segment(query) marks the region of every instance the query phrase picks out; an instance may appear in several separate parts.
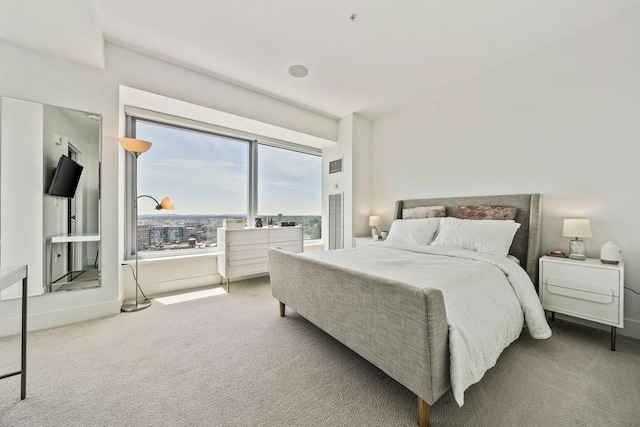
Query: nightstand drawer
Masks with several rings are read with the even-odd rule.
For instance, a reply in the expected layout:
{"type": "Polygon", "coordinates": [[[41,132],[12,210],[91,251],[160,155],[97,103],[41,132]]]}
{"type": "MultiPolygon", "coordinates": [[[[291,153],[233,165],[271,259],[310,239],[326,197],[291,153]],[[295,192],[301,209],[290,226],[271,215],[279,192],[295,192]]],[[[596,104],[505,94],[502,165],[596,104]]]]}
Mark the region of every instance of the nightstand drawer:
{"type": "Polygon", "coordinates": [[[543,285],[548,285],[592,293],[619,297],[620,279],[618,270],[613,270],[591,267],[587,265],[579,268],[569,265],[548,262],[544,264],[542,273],[543,279],[543,285]]]}
{"type": "Polygon", "coordinates": [[[599,293],[588,292],[576,289],[552,285],[548,283],[544,283],[543,301],[542,302],[545,309],[555,312],[563,313],[590,320],[617,324],[620,323],[619,314],[619,299],[612,292],[608,295],[599,293]]]}

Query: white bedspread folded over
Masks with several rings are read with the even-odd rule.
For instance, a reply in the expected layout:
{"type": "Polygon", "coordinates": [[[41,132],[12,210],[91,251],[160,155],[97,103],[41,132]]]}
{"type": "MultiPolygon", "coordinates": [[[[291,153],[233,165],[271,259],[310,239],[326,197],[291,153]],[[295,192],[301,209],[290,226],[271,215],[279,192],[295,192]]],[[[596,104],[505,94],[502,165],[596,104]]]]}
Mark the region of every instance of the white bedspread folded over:
{"type": "Polygon", "coordinates": [[[419,287],[437,288],[443,292],[449,330],[450,370],[452,389],[457,402],[461,407],[464,402],[464,391],[471,385],[479,381],[487,370],[494,366],[501,352],[520,336],[525,320],[532,338],[545,339],[552,335],[534,287],[527,273],[518,265],[509,259],[462,249],[380,242],[352,250],[317,252],[307,256],[330,262],[335,262],[343,267],[400,281],[419,287]]]}

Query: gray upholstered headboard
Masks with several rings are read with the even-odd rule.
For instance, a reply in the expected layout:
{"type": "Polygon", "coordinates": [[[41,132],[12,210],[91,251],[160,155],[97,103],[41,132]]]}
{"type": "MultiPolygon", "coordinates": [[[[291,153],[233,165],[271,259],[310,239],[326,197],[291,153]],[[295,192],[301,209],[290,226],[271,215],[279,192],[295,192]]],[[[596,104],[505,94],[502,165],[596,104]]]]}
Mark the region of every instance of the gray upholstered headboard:
{"type": "Polygon", "coordinates": [[[515,195],[478,196],[399,200],[396,204],[394,219],[402,219],[402,209],[424,206],[445,206],[447,216],[455,216],[458,206],[467,205],[509,206],[519,208],[515,220],[521,225],[515,236],[509,253],[520,260],[520,265],[524,267],[537,289],[537,281],[538,259],[540,255],[540,194],[520,194],[515,195]]]}

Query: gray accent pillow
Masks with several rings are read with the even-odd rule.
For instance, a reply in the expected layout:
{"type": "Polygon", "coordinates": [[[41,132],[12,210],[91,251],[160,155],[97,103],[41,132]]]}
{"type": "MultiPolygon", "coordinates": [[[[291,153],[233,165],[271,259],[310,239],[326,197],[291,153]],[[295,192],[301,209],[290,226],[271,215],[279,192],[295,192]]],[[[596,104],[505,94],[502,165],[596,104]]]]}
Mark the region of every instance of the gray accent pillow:
{"type": "Polygon", "coordinates": [[[455,217],[459,219],[484,220],[514,220],[518,212],[518,209],[514,207],[504,206],[493,206],[480,205],[476,206],[458,206],[455,217]]]}
{"type": "Polygon", "coordinates": [[[402,215],[403,219],[421,219],[426,218],[445,217],[446,215],[445,206],[428,206],[424,207],[407,208],[402,209],[402,215]]]}

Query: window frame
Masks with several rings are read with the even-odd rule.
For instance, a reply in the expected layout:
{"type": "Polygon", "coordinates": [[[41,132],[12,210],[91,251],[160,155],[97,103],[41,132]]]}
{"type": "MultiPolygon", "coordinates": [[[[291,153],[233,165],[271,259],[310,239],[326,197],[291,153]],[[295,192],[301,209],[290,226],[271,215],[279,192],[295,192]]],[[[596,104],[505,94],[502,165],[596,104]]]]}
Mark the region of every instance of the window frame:
{"type": "MultiPolygon", "coordinates": [[[[258,213],[258,148],[260,144],[294,151],[300,153],[322,157],[322,150],[294,143],[256,135],[211,124],[128,106],[125,106],[125,137],[136,138],[136,123],[140,121],[156,125],[170,127],[192,132],[198,132],[203,134],[246,142],[248,146],[248,163],[247,224],[253,224],[258,213]]],[[[134,240],[137,224],[134,217],[135,216],[133,196],[137,189],[137,172],[136,163],[132,155],[125,155],[125,216],[124,257],[127,261],[135,259],[136,244],[134,240]]],[[[138,259],[153,259],[167,257],[179,257],[203,254],[217,253],[217,247],[208,249],[181,249],[178,254],[174,251],[169,251],[146,253],[138,253],[138,259]]]]}

